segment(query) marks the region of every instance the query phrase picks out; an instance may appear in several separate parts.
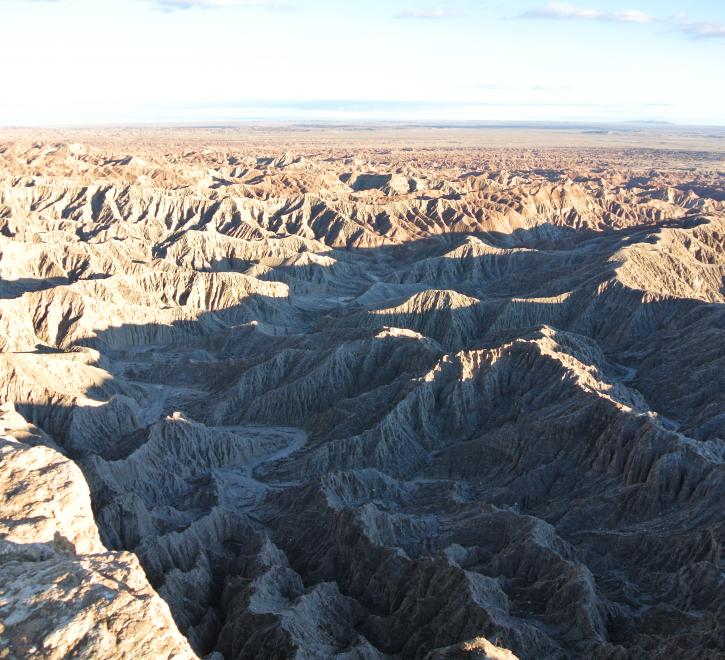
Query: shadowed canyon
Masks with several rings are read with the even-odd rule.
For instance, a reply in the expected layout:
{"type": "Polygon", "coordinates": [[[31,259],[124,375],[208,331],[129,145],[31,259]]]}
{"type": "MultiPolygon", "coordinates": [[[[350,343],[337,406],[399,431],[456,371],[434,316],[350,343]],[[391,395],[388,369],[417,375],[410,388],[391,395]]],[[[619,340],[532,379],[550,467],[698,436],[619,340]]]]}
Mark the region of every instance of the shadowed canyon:
{"type": "Polygon", "coordinates": [[[12,139],[0,145],[0,658],[391,658],[596,659],[725,658],[725,202],[722,152],[680,149],[487,147],[308,143],[281,149],[273,143],[204,144],[195,140],[154,141],[153,136],[99,144],[12,139]]]}

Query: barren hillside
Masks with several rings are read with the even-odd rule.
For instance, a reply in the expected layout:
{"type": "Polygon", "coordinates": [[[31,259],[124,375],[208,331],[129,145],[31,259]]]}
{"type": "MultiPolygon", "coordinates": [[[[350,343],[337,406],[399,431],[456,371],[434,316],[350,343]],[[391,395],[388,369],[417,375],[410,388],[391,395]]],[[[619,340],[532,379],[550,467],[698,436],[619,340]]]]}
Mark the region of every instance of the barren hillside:
{"type": "Polygon", "coordinates": [[[149,139],[102,145],[14,140],[0,145],[0,656],[12,658],[112,657],[313,658],[600,658],[722,658],[725,654],[725,519],[725,188],[721,154],[679,150],[499,148],[304,145],[286,152],[269,146],[175,144],[149,139]]]}

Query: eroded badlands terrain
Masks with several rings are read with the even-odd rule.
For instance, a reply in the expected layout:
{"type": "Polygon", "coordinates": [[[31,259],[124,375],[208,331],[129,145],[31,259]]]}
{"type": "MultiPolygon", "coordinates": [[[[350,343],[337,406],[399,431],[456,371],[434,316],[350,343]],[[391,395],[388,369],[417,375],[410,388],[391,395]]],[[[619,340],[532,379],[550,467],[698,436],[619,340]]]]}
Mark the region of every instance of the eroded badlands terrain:
{"type": "Polygon", "coordinates": [[[383,658],[722,658],[725,651],[725,521],[725,210],[722,161],[709,153],[650,151],[331,148],[292,152],[198,146],[108,148],[18,141],[0,145],[0,453],[0,657],[46,657],[383,658]]]}

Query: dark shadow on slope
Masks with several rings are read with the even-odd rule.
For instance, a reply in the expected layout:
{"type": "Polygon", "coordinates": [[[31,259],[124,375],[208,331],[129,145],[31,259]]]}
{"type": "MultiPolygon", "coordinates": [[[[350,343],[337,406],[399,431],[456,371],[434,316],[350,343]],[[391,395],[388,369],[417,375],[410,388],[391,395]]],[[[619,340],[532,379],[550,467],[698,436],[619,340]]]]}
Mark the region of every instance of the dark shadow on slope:
{"type": "MultiPolygon", "coordinates": [[[[382,649],[406,657],[481,634],[496,635],[521,655],[531,651],[535,632],[518,633],[503,624],[482,619],[474,604],[464,601],[468,619],[450,611],[451,627],[435,621],[432,610],[449,612],[470,588],[462,569],[498,582],[520,624],[552,637],[546,653],[583,658],[607,637],[629,649],[647,650],[627,616],[659,635],[707,648],[717,634],[700,621],[689,639],[683,631],[694,618],[674,590],[683,574],[704,582],[715,551],[707,541],[724,481],[689,455],[667,472],[657,461],[678,444],[676,436],[644,418],[618,413],[616,392],[609,403],[589,394],[557,416],[553,401],[536,402],[536,388],[561,379],[562,372],[553,359],[542,371],[530,372],[525,352],[514,377],[488,405],[473,434],[465,438],[453,434],[431,454],[439,474],[414,474],[423,480],[389,512],[374,491],[359,493],[336,514],[327,476],[288,486],[276,484],[261,512],[241,510],[237,522],[229,518],[223,485],[243,495],[253,484],[234,480],[245,464],[202,465],[198,472],[180,464],[177,491],[149,495],[135,483],[113,483],[130,457],[149,442],[157,419],[162,429],[180,427],[179,446],[194,436],[184,420],[163,421],[163,416],[178,410],[190,418],[210,422],[205,416],[246,375],[244,396],[254,385],[260,392],[228,410],[224,422],[299,425],[311,432],[310,451],[371,429],[409,396],[420,378],[450,349],[490,346],[531,334],[556,304],[514,300],[514,294],[500,291],[477,306],[443,310],[444,323],[413,313],[398,314],[395,325],[434,333],[438,325],[471,329],[455,337],[440,336],[424,348],[420,339],[378,337],[377,327],[364,327],[360,306],[333,302],[323,319],[297,307],[294,294],[287,300],[254,295],[236,307],[204,313],[194,320],[164,324],[125,325],[97,332],[75,344],[97,349],[112,368],[106,383],[84,394],[101,405],[83,406],[70,400],[16,402],[19,411],[54,437],[85,470],[105,542],[138,553],[151,582],[169,602],[176,620],[202,654],[215,649],[220,635],[246,609],[233,598],[260,576],[253,567],[261,561],[260,525],[267,525],[275,545],[286,553],[303,586],[290,592],[297,601],[322,582],[335,582],[363,608],[354,626],[382,649]],[[409,527],[402,552],[370,540],[358,510],[369,512],[369,524],[393,524],[387,515],[398,514],[409,527]],[[606,630],[592,631],[584,618],[601,606],[576,577],[587,561],[607,602],[606,630]],[[669,625],[653,614],[639,612],[636,591],[659,594],[654,608],[670,612],[669,625]],[[456,528],[445,538],[462,549],[452,569],[435,539],[446,525],[456,528]],[[586,525],[562,504],[575,495],[579,503],[595,498],[601,505],[588,510],[586,525]],[[572,549],[557,538],[541,543],[539,535],[556,534],[547,525],[527,534],[530,513],[554,525],[572,549]],[[406,621],[399,610],[422,596],[432,609],[406,621]],[[525,439],[515,431],[522,411],[541,418],[525,439]],[[496,310],[521,304],[508,326],[495,329],[496,310]],[[190,576],[207,566],[213,582],[197,592],[190,576]],[[355,344],[349,365],[336,359],[336,350],[355,344]],[[656,570],[671,575],[662,585],[653,585],[647,576],[656,570]],[[440,516],[435,527],[419,527],[416,517],[440,516]],[[637,558],[626,580],[620,576],[628,554],[637,558]],[[494,502],[498,508],[494,523],[481,512],[494,502]],[[676,532],[674,543],[658,530],[665,523],[676,532]],[[623,529],[610,508],[616,507],[630,526],[623,529]],[[169,389],[166,400],[153,389],[161,383],[169,389]],[[568,630],[552,611],[561,611],[571,624],[568,630]],[[386,583],[390,593],[372,588],[377,579],[386,583]],[[170,544],[173,539],[187,544],[178,553],[170,544]],[[153,411],[155,419],[143,420],[138,412],[153,411]],[[453,465],[463,466],[455,476],[444,472],[453,465]],[[100,468],[108,461],[118,461],[109,472],[100,468]],[[145,539],[150,529],[160,540],[145,539]],[[647,445],[640,457],[633,448],[647,445]],[[594,446],[601,455],[586,454],[594,446]]],[[[645,351],[662,336],[693,343],[705,327],[714,348],[706,358],[722,361],[723,307],[693,300],[645,302],[640,294],[619,287],[597,294],[597,286],[612,274],[611,256],[629,243],[656,238],[657,228],[648,227],[585,238],[595,244],[584,260],[566,263],[588,304],[584,314],[567,313],[548,325],[586,335],[618,357],[626,347],[632,361],[616,360],[626,368],[640,369],[652,357],[645,351]]],[[[377,275],[408,270],[423,256],[437,260],[468,238],[461,234],[410,245],[350,251],[344,262],[377,275]]],[[[511,270],[544,281],[539,290],[560,292],[544,249],[511,270]]],[[[317,268],[278,267],[283,276],[303,281],[318,277],[349,294],[350,283],[317,268]]],[[[276,640],[272,615],[263,621],[256,619],[230,647],[258,639],[276,640]]],[[[501,255],[464,258],[461,271],[495,274],[501,255]]],[[[674,394],[696,378],[683,356],[674,394]]],[[[725,400],[715,398],[703,408],[711,421],[725,410],[725,400]]],[[[710,375],[710,392],[725,392],[724,368],[710,375]]],[[[479,282],[453,282],[456,292],[486,292],[479,282]]],[[[434,418],[446,421],[455,411],[433,407],[434,418]]],[[[519,241],[540,241],[542,236],[523,233],[519,241]]],[[[347,471],[329,479],[355,480],[347,471]]],[[[359,294],[371,284],[361,276],[359,294]]]]}
{"type": "Polygon", "coordinates": [[[93,274],[74,275],[70,277],[47,278],[45,279],[22,278],[14,280],[0,279],[0,299],[11,299],[20,297],[26,293],[42,291],[68,285],[78,281],[87,280],[99,280],[108,278],[110,275],[99,273],[91,273],[93,274]]]}
{"type": "Polygon", "coordinates": [[[0,299],[11,299],[20,297],[26,293],[45,290],[70,283],[66,278],[39,279],[22,278],[15,280],[0,279],[0,299]]]}
{"type": "Polygon", "coordinates": [[[713,187],[692,186],[691,184],[686,184],[684,185],[676,186],[676,188],[685,192],[692,191],[700,197],[717,201],[725,201],[725,189],[723,186],[713,187]]]}

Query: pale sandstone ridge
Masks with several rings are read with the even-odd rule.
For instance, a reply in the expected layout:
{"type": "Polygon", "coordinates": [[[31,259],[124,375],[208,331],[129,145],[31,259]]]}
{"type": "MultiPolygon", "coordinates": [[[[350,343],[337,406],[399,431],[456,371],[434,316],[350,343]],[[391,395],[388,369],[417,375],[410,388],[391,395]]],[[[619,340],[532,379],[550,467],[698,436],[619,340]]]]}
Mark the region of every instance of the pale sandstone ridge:
{"type": "Polygon", "coordinates": [[[39,658],[94,657],[123,658],[139,657],[192,658],[196,656],[176,627],[167,604],[151,589],[136,556],[128,552],[107,550],[101,542],[92,512],[89,491],[79,467],[61,453],[41,430],[25,422],[10,405],[4,404],[0,421],[4,429],[0,441],[0,487],[3,517],[0,523],[0,653],[9,658],[39,658]]]}
{"type": "Polygon", "coordinates": [[[721,154],[704,152],[351,148],[348,144],[286,151],[149,143],[111,149],[77,143],[8,143],[0,145],[0,611],[0,657],[20,657],[444,659],[534,660],[723,657],[725,653],[725,525],[725,210],[721,154]]]}

